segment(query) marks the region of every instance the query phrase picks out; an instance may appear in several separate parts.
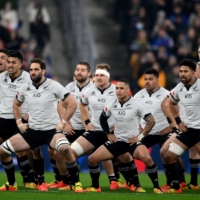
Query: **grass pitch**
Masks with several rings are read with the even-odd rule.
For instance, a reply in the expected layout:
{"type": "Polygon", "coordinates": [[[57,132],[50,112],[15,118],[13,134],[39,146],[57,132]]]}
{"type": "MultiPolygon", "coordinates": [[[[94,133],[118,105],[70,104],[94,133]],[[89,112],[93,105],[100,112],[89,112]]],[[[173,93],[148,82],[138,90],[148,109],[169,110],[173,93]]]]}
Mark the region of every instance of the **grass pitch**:
{"type": "MultiPolygon", "coordinates": [[[[108,200],[127,200],[131,199],[140,200],[168,200],[177,199],[175,200],[200,199],[200,190],[195,191],[193,190],[184,190],[182,194],[164,194],[158,195],[153,193],[153,190],[151,182],[147,174],[139,174],[140,182],[143,187],[148,192],[139,194],[140,193],[135,193],[123,188],[116,191],[109,190],[109,183],[106,174],[102,173],[100,177],[100,184],[102,189],[102,193],[84,193],[78,194],[71,191],[59,191],[56,189],[51,189],[47,192],[40,192],[35,189],[28,189],[23,187],[21,175],[18,173],[16,173],[16,177],[18,185],[18,191],[14,192],[4,191],[0,193],[0,200],[47,200],[67,199],[72,200],[97,200],[101,199],[108,200]]],[[[81,173],[80,176],[81,182],[84,187],[89,187],[91,184],[91,180],[89,174],[85,173],[81,173]]],[[[53,173],[45,173],[45,181],[50,182],[54,180],[53,173]]],[[[3,185],[6,181],[6,177],[5,173],[1,172],[0,175],[0,185],[3,185]]],[[[164,174],[159,174],[160,185],[165,185],[165,178],[164,174]]],[[[189,175],[186,175],[186,181],[189,182],[189,175]]]]}

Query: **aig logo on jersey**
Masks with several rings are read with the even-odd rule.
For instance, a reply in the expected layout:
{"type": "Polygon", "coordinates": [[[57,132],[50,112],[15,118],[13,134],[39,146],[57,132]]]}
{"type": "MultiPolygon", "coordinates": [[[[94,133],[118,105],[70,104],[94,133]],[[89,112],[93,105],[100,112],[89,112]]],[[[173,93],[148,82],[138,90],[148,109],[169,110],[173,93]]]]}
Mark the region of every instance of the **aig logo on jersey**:
{"type": "Polygon", "coordinates": [[[34,92],[33,97],[41,97],[41,94],[39,93],[35,93],[34,92]]]}
{"type": "Polygon", "coordinates": [[[119,111],[118,114],[119,115],[124,116],[122,115],[126,115],[126,112],[124,111],[119,111]]]}
{"type": "Polygon", "coordinates": [[[152,101],[147,101],[144,103],[152,105],[152,101]]]}
{"type": "Polygon", "coordinates": [[[100,102],[105,103],[106,102],[105,98],[98,98],[97,102],[100,102]]]}
{"type": "Polygon", "coordinates": [[[8,89],[14,89],[15,90],[16,89],[16,85],[9,84],[8,89]]]}
{"type": "Polygon", "coordinates": [[[192,98],[192,94],[187,94],[186,93],[185,98],[190,98],[191,99],[192,98]]]}

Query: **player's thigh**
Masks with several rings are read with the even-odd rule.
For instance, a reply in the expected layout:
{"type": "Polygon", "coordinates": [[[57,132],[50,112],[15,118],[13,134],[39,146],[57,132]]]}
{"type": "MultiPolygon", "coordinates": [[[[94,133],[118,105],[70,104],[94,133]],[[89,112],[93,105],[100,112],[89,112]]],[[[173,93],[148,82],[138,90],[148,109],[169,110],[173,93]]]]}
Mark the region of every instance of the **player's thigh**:
{"type": "Polygon", "coordinates": [[[15,152],[19,152],[29,150],[30,148],[29,144],[27,143],[21,135],[22,134],[17,134],[13,136],[9,139],[9,141],[10,143],[15,151],[15,152]]]}

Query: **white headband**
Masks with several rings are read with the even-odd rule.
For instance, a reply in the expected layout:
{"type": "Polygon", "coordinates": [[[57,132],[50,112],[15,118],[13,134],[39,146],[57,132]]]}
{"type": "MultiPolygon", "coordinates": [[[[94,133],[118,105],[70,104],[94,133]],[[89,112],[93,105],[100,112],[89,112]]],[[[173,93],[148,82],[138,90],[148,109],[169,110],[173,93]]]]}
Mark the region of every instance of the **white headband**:
{"type": "Polygon", "coordinates": [[[97,69],[95,73],[96,74],[103,74],[107,76],[109,78],[110,78],[110,74],[105,70],[99,69],[97,69]]]}

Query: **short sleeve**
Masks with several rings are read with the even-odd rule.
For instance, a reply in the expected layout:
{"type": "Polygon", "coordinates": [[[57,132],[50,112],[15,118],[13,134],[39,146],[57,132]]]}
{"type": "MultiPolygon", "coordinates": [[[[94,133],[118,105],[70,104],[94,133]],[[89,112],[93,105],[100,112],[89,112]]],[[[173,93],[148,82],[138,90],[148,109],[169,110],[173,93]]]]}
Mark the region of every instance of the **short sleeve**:
{"type": "Polygon", "coordinates": [[[16,97],[19,102],[23,103],[25,98],[24,95],[23,91],[23,87],[20,87],[18,92],[17,93],[16,97]]]}

